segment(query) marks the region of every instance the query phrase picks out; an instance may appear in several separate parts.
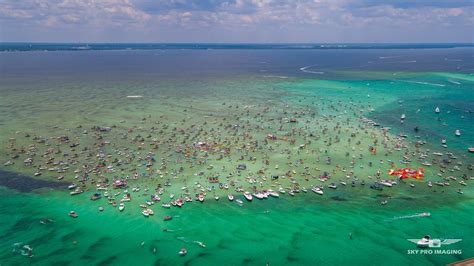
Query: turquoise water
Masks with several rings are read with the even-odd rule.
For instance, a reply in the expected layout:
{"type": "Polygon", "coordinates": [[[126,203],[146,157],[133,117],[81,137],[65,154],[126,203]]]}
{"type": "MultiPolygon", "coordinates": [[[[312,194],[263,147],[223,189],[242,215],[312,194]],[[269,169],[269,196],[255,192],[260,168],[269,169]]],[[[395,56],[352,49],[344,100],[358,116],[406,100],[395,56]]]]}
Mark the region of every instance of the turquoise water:
{"type": "Polygon", "coordinates": [[[77,160],[64,175],[64,182],[77,182],[73,171],[85,163],[96,162],[96,154],[100,151],[110,154],[109,164],[127,155],[117,151],[129,151],[138,157],[152,151],[157,159],[152,171],[146,170],[141,160],[115,167],[115,173],[104,172],[104,176],[125,176],[135,172],[151,175],[129,183],[131,187],[140,186],[142,190],[132,194],[132,200],[121,213],[103,198],[97,201],[88,200],[96,185],[88,182],[85,193],[73,197],[64,189],[40,189],[30,193],[19,193],[21,183],[0,188],[0,265],[131,265],[317,265],[442,265],[474,256],[473,199],[472,179],[463,187],[458,182],[463,175],[472,176],[473,155],[466,152],[473,144],[473,107],[471,50],[445,50],[431,51],[350,51],[345,53],[321,51],[166,51],[108,52],[2,53],[1,113],[2,163],[13,160],[14,164],[1,168],[30,176],[39,171],[43,174],[38,179],[55,181],[59,174],[53,171],[39,170],[46,163],[47,156],[41,156],[52,146],[69,152],[68,158],[53,154],[56,160],[77,160]],[[334,182],[346,181],[348,185],[332,190],[325,188],[323,197],[311,192],[248,202],[232,189],[210,191],[204,203],[187,203],[181,208],[164,209],[156,203],[152,208],[156,214],[144,218],[138,205],[149,199],[154,187],[169,178],[173,183],[162,196],[162,202],[169,201],[170,192],[180,197],[182,185],[192,187],[195,181],[207,185],[205,177],[217,174],[226,182],[238,179],[248,191],[254,185],[245,181],[246,176],[256,177],[266,188],[290,187],[292,178],[303,186],[328,185],[316,179],[326,170],[334,182]],[[416,188],[410,188],[406,182],[380,191],[369,189],[379,168],[385,177],[391,159],[400,168],[403,154],[411,159],[406,166],[416,168],[422,166],[418,154],[429,153],[427,161],[436,160],[436,164],[426,168],[425,181],[412,181],[416,188]],[[448,255],[408,255],[417,246],[406,239],[421,238],[425,233],[437,238],[459,238],[463,241],[441,248],[461,253],[448,255]],[[188,158],[174,150],[179,143],[183,145],[203,140],[216,142],[219,148],[230,147],[230,154],[219,160],[219,152],[199,152],[188,158]],[[381,69],[369,69],[366,60],[375,60],[388,54],[417,58],[417,67],[403,63],[378,62],[381,69]],[[391,128],[386,147],[381,146],[384,137],[378,128],[368,127],[360,122],[360,117],[368,117],[391,128]],[[22,163],[28,156],[20,152],[18,159],[10,159],[20,147],[37,146],[33,167],[22,163]],[[99,149],[92,126],[114,126],[111,131],[101,135],[112,144],[99,149]],[[453,152],[457,159],[440,169],[435,152],[453,152]],[[12,251],[14,244],[19,242],[32,246],[34,257],[28,257],[12,251]],[[441,177],[455,176],[449,187],[428,187],[426,181],[441,181],[441,177]],[[250,144],[254,139],[261,143],[270,132],[281,139],[253,149],[250,144]],[[55,137],[65,134],[80,144],[78,149],[59,143],[55,137]],[[446,63],[433,73],[433,61],[445,62],[445,58],[463,58],[462,63],[446,63]],[[248,166],[241,176],[225,177],[240,162],[248,166]],[[244,201],[243,206],[227,200],[227,193],[233,193],[244,201]],[[366,148],[378,139],[378,154],[371,156],[366,148]],[[299,68],[319,64],[313,70],[324,74],[304,73],[299,68]],[[431,212],[431,217],[402,218],[423,212],[431,212]],[[408,134],[406,141],[399,141],[394,137],[401,132],[408,134]],[[281,175],[278,181],[264,180],[262,176],[281,175]],[[34,142],[33,136],[46,137],[45,144],[34,142]],[[74,209],[80,216],[75,220],[66,214],[74,209]],[[413,144],[417,140],[426,140],[427,144],[418,148],[413,144]],[[359,178],[356,187],[349,186],[353,175],[359,178]],[[441,138],[447,138],[448,149],[440,147],[441,138]],[[185,246],[188,252],[186,256],[179,256],[178,251],[185,246]],[[347,57],[347,62],[335,63],[333,58],[347,57]],[[45,216],[55,221],[45,224],[39,222],[45,216]],[[401,152],[393,148],[396,143],[405,145],[401,152]],[[453,136],[455,128],[462,131],[462,137],[453,136]],[[443,110],[439,116],[433,112],[437,105],[443,110]],[[152,138],[158,138],[158,147],[152,148],[152,138]],[[126,95],[143,95],[138,99],[128,99],[126,95]],[[406,122],[400,123],[401,113],[407,114],[406,122]],[[144,141],[132,141],[136,135],[143,136],[144,141]],[[284,139],[285,135],[296,142],[294,146],[284,139]],[[296,116],[297,123],[282,122],[296,116]],[[329,165],[324,162],[328,155],[334,161],[329,165]],[[165,215],[173,216],[172,221],[163,221],[165,215]],[[213,199],[213,193],[221,196],[218,202],[213,199]],[[84,146],[93,152],[88,158],[84,146]],[[269,166],[264,165],[263,158],[268,158],[269,166]],[[205,243],[204,249],[196,241],[205,243]],[[455,193],[460,188],[465,194],[455,193]],[[388,205],[379,204],[387,199],[388,205]]]}

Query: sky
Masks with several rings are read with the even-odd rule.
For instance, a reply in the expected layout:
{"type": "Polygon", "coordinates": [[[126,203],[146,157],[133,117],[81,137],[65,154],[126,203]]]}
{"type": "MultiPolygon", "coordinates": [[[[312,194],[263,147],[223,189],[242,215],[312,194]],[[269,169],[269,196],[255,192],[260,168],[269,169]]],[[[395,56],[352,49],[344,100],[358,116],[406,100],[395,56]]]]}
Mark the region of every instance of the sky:
{"type": "Polygon", "coordinates": [[[209,0],[0,0],[0,42],[177,42],[240,43],[370,43],[457,42],[474,43],[474,0],[229,0],[225,1],[209,0]]]}

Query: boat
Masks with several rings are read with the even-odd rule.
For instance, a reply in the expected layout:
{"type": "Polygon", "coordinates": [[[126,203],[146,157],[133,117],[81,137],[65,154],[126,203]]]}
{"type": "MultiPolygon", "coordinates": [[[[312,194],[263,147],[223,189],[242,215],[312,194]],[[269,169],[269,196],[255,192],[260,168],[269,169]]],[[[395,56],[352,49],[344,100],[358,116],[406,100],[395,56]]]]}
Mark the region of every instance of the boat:
{"type": "Polygon", "coordinates": [[[162,220],[167,221],[172,220],[173,217],[168,215],[163,217],[165,218],[162,220]]]}
{"type": "Polygon", "coordinates": [[[400,119],[403,120],[407,117],[406,116],[405,114],[401,114],[401,115],[400,119]]]}
{"type": "Polygon", "coordinates": [[[335,189],[337,188],[337,185],[335,183],[331,183],[328,187],[328,188],[335,189]]]}
{"type": "Polygon", "coordinates": [[[179,252],[180,257],[181,256],[185,256],[187,254],[187,250],[185,248],[181,248],[179,252]]]}
{"type": "Polygon", "coordinates": [[[295,195],[293,190],[291,190],[287,193],[291,196],[294,196],[295,195]]]}
{"type": "Polygon", "coordinates": [[[455,132],[456,137],[457,136],[461,136],[461,133],[459,129],[456,129],[455,132]]]}
{"type": "Polygon", "coordinates": [[[428,184],[429,187],[432,187],[433,185],[431,181],[429,181],[428,184]]]}
{"type": "Polygon", "coordinates": [[[243,203],[243,201],[239,199],[234,200],[240,205],[244,204],[243,203]]]}
{"type": "Polygon", "coordinates": [[[154,211],[153,210],[148,208],[148,209],[145,210],[147,211],[149,215],[154,215],[154,211]]]}
{"type": "Polygon", "coordinates": [[[342,181],[339,183],[344,186],[348,185],[347,184],[346,182],[342,181]]]}
{"type": "Polygon", "coordinates": [[[464,180],[460,180],[462,181],[459,181],[459,185],[460,184],[464,186],[467,186],[466,182],[464,180]]]}
{"type": "Polygon", "coordinates": [[[252,201],[253,198],[250,192],[244,192],[244,196],[248,201],[252,201]]]}
{"type": "Polygon", "coordinates": [[[412,183],[410,183],[410,187],[413,188],[416,186],[412,183]]]}
{"type": "Polygon", "coordinates": [[[78,186],[76,184],[72,184],[68,186],[68,190],[74,189],[78,186]]]}
{"type": "Polygon", "coordinates": [[[214,196],[215,200],[218,201],[219,199],[219,197],[218,196],[214,196]]]}
{"type": "Polygon", "coordinates": [[[94,201],[100,199],[101,198],[101,194],[99,193],[95,193],[89,198],[94,201]]]}
{"type": "Polygon", "coordinates": [[[378,182],[380,183],[380,184],[388,187],[392,187],[393,186],[391,182],[383,180],[378,182]]]}
{"type": "Polygon", "coordinates": [[[323,191],[320,187],[313,187],[312,190],[313,192],[319,195],[323,195],[324,192],[323,191]]]}
{"type": "Polygon", "coordinates": [[[468,152],[473,153],[474,153],[474,147],[469,147],[468,150],[468,152]]]}
{"type": "Polygon", "coordinates": [[[256,193],[252,195],[254,196],[258,199],[263,199],[264,197],[262,193],[260,192],[256,193]]]}
{"type": "Polygon", "coordinates": [[[435,108],[435,113],[439,114],[440,112],[440,108],[438,107],[435,108]]]}
{"type": "Polygon", "coordinates": [[[119,211],[123,211],[125,207],[124,203],[120,203],[119,207],[119,211]]]}
{"type": "Polygon", "coordinates": [[[74,211],[70,211],[68,215],[73,218],[77,218],[78,216],[78,214],[74,211]]]}
{"type": "Polygon", "coordinates": [[[83,193],[82,189],[78,187],[73,191],[69,193],[71,194],[69,195],[77,195],[83,193]]]}
{"type": "Polygon", "coordinates": [[[205,198],[204,199],[204,194],[202,193],[201,192],[198,196],[198,200],[201,202],[203,202],[205,198]]]}
{"type": "Polygon", "coordinates": [[[168,203],[164,203],[160,205],[164,208],[170,208],[171,206],[172,205],[168,203]]]}
{"type": "Polygon", "coordinates": [[[231,194],[229,194],[228,197],[229,201],[233,201],[234,200],[234,196],[231,194]]]}
{"type": "Polygon", "coordinates": [[[146,209],[142,211],[142,213],[145,217],[149,217],[150,213],[149,215],[148,209],[146,209]]]}
{"type": "Polygon", "coordinates": [[[269,189],[268,193],[270,196],[278,198],[279,197],[279,193],[275,191],[270,191],[269,189]]]}

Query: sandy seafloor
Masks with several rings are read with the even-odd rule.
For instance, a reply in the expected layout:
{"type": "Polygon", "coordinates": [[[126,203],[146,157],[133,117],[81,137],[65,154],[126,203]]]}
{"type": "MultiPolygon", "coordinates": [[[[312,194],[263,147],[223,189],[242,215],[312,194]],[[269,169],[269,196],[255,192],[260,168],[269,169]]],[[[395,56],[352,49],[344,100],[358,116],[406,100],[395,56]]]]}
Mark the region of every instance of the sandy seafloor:
{"type": "Polygon", "coordinates": [[[0,265],[266,265],[442,265],[474,256],[474,180],[466,180],[467,186],[458,184],[463,175],[473,177],[474,156],[466,151],[474,145],[474,69],[472,48],[455,49],[314,51],[248,50],[190,50],[47,52],[6,52],[0,54],[0,126],[1,157],[0,218],[0,265]],[[49,169],[45,159],[78,161],[64,173],[64,184],[77,183],[74,171],[84,163],[97,164],[98,153],[104,153],[109,171],[101,170],[105,177],[139,175],[140,179],[129,181],[130,189],[139,186],[141,191],[132,193],[132,200],[121,213],[104,199],[89,201],[97,185],[87,182],[84,193],[72,197],[64,187],[50,189],[51,183],[33,183],[30,179],[36,171],[42,173],[38,180],[55,181],[60,174],[49,169]],[[198,194],[197,181],[204,188],[214,185],[215,189],[207,192],[205,203],[187,203],[181,208],[164,209],[157,203],[151,207],[156,214],[144,218],[139,205],[150,199],[157,184],[163,184],[167,179],[172,183],[161,196],[161,202],[170,202],[170,195],[184,196],[183,186],[188,186],[190,195],[198,194]],[[293,180],[310,191],[249,202],[231,186],[228,191],[206,181],[208,176],[218,176],[220,181],[229,184],[233,180],[246,191],[281,187],[288,192],[293,180]],[[425,180],[412,180],[378,191],[369,188],[378,169],[387,180],[390,159],[396,167],[425,167],[425,180]],[[420,238],[427,233],[435,238],[463,240],[440,249],[455,250],[457,254],[407,255],[416,245],[406,240],[420,238]],[[189,156],[177,149],[197,142],[214,143],[209,153],[191,147],[189,156]],[[23,162],[29,155],[17,151],[29,145],[36,147],[33,166],[25,166],[23,162]],[[12,251],[16,242],[33,248],[33,258],[12,251]],[[361,122],[363,116],[392,129],[384,136],[380,129],[361,122]],[[440,181],[451,176],[450,187],[427,187],[427,181],[440,181]],[[151,151],[156,162],[149,169],[139,160],[151,151]],[[309,189],[315,185],[324,185],[324,196],[317,195],[309,189]],[[393,219],[429,211],[430,217],[393,219]],[[230,192],[244,201],[242,206],[228,200],[230,192]],[[113,127],[110,132],[96,133],[92,126],[113,127]],[[134,154],[132,162],[118,165],[116,161],[134,154]],[[60,144],[55,137],[67,135],[71,142],[60,144]],[[101,148],[96,146],[99,134],[108,143],[101,148]],[[317,178],[325,172],[330,174],[330,181],[322,182],[317,178]],[[375,140],[378,154],[372,155],[368,150],[375,140]],[[74,209],[80,216],[74,220],[66,214],[74,209]],[[237,164],[245,164],[248,168],[237,175],[237,164]],[[186,256],[177,255],[182,246],[189,250],[186,256]],[[335,191],[326,187],[331,181],[339,185],[335,191]],[[279,139],[265,141],[267,134],[275,134],[279,139]],[[457,158],[443,163],[450,151],[457,158]],[[39,222],[45,216],[55,221],[45,224],[39,222]],[[403,141],[395,139],[399,133],[408,135],[403,141]],[[61,152],[44,155],[50,147],[61,152]],[[173,215],[173,221],[163,221],[164,215],[173,215]],[[446,139],[448,148],[440,147],[441,139],[446,139]],[[419,160],[419,153],[427,153],[427,159],[419,160]],[[457,128],[463,133],[459,138],[453,134],[457,128]],[[416,140],[424,140],[426,144],[416,147],[416,140]],[[432,166],[422,166],[421,161],[433,162],[432,166]],[[143,98],[129,99],[127,95],[139,95],[143,98]],[[407,115],[404,124],[400,123],[401,114],[407,115]],[[251,184],[246,181],[249,176],[258,182],[251,184]],[[68,147],[73,142],[81,143],[76,148],[68,147]],[[355,187],[350,186],[355,175],[357,179],[355,187]],[[205,248],[199,246],[195,241],[205,242],[205,248]],[[432,152],[441,152],[445,156],[439,157],[432,152]],[[8,160],[15,164],[3,166],[8,160]],[[433,112],[438,105],[440,114],[433,112]]]}

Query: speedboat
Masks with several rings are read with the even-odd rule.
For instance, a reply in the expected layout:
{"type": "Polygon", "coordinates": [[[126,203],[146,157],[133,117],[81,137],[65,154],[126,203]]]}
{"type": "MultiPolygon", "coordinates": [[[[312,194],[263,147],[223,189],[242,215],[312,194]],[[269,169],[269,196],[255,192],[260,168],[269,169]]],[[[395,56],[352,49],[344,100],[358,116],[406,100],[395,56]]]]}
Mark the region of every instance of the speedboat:
{"type": "Polygon", "coordinates": [[[328,187],[332,189],[336,189],[337,187],[338,186],[334,183],[331,183],[328,187]]]}
{"type": "Polygon", "coordinates": [[[70,211],[68,215],[73,218],[77,218],[78,216],[78,214],[74,211],[70,211]]]}
{"type": "Polygon", "coordinates": [[[250,192],[244,192],[244,196],[248,201],[252,201],[253,198],[250,192]]]}
{"type": "Polygon", "coordinates": [[[145,217],[149,217],[150,213],[149,214],[148,209],[146,209],[142,211],[142,213],[145,217]]]}
{"type": "Polygon", "coordinates": [[[198,200],[201,202],[203,202],[205,198],[204,199],[204,194],[200,193],[198,196],[198,200]]]}
{"type": "Polygon", "coordinates": [[[436,114],[440,113],[440,108],[438,107],[435,108],[435,113],[438,113],[436,114]]]}
{"type": "Polygon", "coordinates": [[[187,254],[187,250],[185,248],[181,248],[179,252],[180,257],[181,256],[185,256],[187,254]]]}
{"type": "Polygon", "coordinates": [[[125,207],[124,203],[120,203],[119,207],[119,211],[123,211],[125,207]]]}
{"type": "Polygon", "coordinates": [[[99,193],[95,193],[89,198],[94,201],[100,199],[101,198],[101,194],[99,193]]]}
{"type": "Polygon", "coordinates": [[[148,209],[145,210],[147,211],[149,215],[154,215],[154,211],[153,210],[148,208],[148,209]]]}
{"type": "Polygon", "coordinates": [[[455,132],[456,137],[457,136],[461,136],[461,133],[459,129],[456,129],[455,132]]]}
{"type": "Polygon", "coordinates": [[[70,192],[70,195],[77,195],[84,192],[83,191],[81,188],[77,187],[74,191],[70,192]]]}
{"type": "Polygon", "coordinates": [[[312,190],[314,193],[321,195],[323,195],[324,192],[323,191],[320,187],[313,187],[312,190]]]}
{"type": "Polygon", "coordinates": [[[164,203],[160,205],[164,208],[170,208],[171,206],[172,205],[168,203],[164,203]]]}
{"type": "Polygon", "coordinates": [[[380,184],[388,187],[392,187],[393,186],[391,182],[383,180],[378,182],[380,183],[380,184]]]}
{"type": "Polygon", "coordinates": [[[270,196],[278,198],[279,197],[279,193],[275,191],[269,190],[268,193],[270,196]]]}
{"type": "Polygon", "coordinates": [[[243,201],[239,199],[234,200],[240,205],[244,204],[243,203],[243,201]]]}
{"type": "Polygon", "coordinates": [[[263,199],[264,197],[262,193],[260,192],[256,193],[252,195],[254,196],[258,199],[263,199]]]}
{"type": "Polygon", "coordinates": [[[70,190],[75,188],[78,186],[76,184],[72,184],[68,186],[69,191],[70,190]]]}
{"type": "Polygon", "coordinates": [[[344,186],[348,185],[345,183],[347,182],[342,181],[339,183],[344,186]]]}
{"type": "Polygon", "coordinates": [[[428,184],[429,187],[432,187],[433,185],[431,181],[429,181],[428,184]]]}
{"type": "Polygon", "coordinates": [[[228,197],[229,201],[233,201],[234,200],[234,196],[231,194],[229,194],[228,197]]]}

